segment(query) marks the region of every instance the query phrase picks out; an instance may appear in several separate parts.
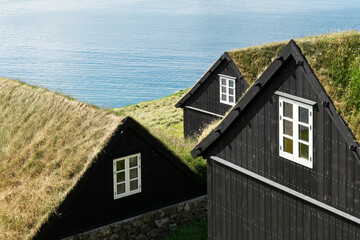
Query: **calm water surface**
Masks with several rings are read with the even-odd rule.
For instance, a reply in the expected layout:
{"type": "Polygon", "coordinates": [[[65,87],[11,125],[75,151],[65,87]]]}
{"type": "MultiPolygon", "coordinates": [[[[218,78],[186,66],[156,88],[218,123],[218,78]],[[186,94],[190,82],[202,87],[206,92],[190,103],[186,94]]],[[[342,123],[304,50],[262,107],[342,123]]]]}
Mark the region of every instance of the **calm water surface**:
{"type": "Polygon", "coordinates": [[[26,82],[49,88],[102,107],[120,107],[166,96],[178,90],[190,87],[224,51],[254,45],[340,30],[360,29],[360,0],[337,1],[333,0],[321,1],[257,0],[253,1],[231,0],[220,1],[208,0],[180,0],[175,2],[162,0],[147,1],[143,0],[102,1],[98,0],[79,1],[61,0],[50,0],[44,1],[28,0],[0,1],[0,76],[20,79],[26,82]]]}

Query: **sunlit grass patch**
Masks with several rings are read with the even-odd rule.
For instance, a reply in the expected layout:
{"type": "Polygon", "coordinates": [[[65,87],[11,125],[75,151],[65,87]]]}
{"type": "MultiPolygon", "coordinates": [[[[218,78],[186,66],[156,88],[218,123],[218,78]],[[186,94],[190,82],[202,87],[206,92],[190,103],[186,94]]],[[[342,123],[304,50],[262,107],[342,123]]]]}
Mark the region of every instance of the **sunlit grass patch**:
{"type": "Polygon", "coordinates": [[[161,239],[162,240],[206,240],[207,238],[207,223],[206,221],[202,221],[198,222],[199,221],[194,221],[189,223],[188,223],[181,226],[173,232],[169,233],[168,235],[161,239]]]}
{"type": "Polygon", "coordinates": [[[188,90],[180,91],[169,96],[157,100],[144,102],[137,104],[128,106],[123,108],[113,109],[108,111],[113,111],[120,116],[131,116],[145,127],[156,137],[170,150],[176,155],[195,172],[204,177],[206,173],[206,161],[200,157],[195,159],[192,158],[190,152],[195,147],[197,140],[193,138],[184,138],[183,127],[183,113],[181,108],[175,108],[175,104],[185,95],[188,90]]]}

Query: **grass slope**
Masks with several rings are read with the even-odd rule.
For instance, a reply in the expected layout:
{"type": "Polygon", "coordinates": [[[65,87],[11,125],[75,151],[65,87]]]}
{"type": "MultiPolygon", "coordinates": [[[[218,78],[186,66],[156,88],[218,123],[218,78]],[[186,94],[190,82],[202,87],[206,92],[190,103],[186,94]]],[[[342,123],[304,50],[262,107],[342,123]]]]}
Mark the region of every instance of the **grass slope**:
{"type": "Polygon", "coordinates": [[[173,232],[172,232],[162,239],[163,240],[206,240],[207,238],[207,223],[206,221],[202,221],[198,222],[197,221],[193,221],[193,222],[179,226],[180,227],[173,232]]]}
{"type": "Polygon", "coordinates": [[[130,116],[135,119],[141,124],[148,129],[150,133],[157,137],[162,142],[176,155],[180,157],[183,161],[186,164],[193,170],[203,177],[206,175],[206,161],[200,157],[195,159],[191,157],[190,152],[195,146],[197,142],[196,139],[188,138],[184,140],[183,133],[183,114],[181,108],[175,108],[175,104],[186,94],[187,91],[180,91],[174,94],[157,100],[144,102],[122,108],[112,109],[109,111],[114,112],[121,117],[130,116]]]}
{"type": "Polygon", "coordinates": [[[30,86],[17,81],[0,78],[0,227],[0,239],[26,239],[31,238],[49,214],[54,211],[103,147],[121,121],[122,119],[105,111],[52,92],[47,90],[30,86]]]}
{"type": "MultiPolygon", "coordinates": [[[[360,43],[360,33],[356,31],[348,31],[315,36],[311,36],[295,40],[312,68],[315,74],[333,101],[336,108],[352,130],[357,140],[360,140],[360,43]]],[[[251,84],[256,81],[261,74],[269,65],[286,45],[288,41],[277,42],[254,47],[248,47],[243,49],[230,51],[229,54],[247,81],[251,84]]]]}

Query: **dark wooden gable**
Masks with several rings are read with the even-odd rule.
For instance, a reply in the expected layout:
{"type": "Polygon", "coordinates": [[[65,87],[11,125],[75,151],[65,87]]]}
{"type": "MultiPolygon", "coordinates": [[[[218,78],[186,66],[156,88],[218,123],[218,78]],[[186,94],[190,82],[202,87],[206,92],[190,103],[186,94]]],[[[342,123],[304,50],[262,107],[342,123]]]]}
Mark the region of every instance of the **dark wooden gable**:
{"type": "Polygon", "coordinates": [[[264,92],[264,86],[274,85],[273,80],[279,74],[286,74],[290,76],[289,81],[284,82],[284,86],[278,84],[271,88],[276,88],[272,94],[272,95],[278,90],[294,95],[305,98],[309,95],[309,99],[317,102],[316,108],[322,106],[324,110],[331,118],[335,125],[338,129],[346,142],[352,149],[357,150],[354,152],[358,155],[359,146],[352,132],[337,111],[332,101],[315,75],[313,71],[298,47],[292,39],[279,55],[269,66],[254,84],[249,89],[247,92],[233,108],[219,126],[194,148],[192,152],[193,157],[199,156],[221,136],[221,133],[225,132],[230,125],[237,119],[239,115],[242,115],[245,109],[253,107],[250,103],[264,92]],[[297,71],[290,74],[291,70],[291,66],[282,72],[280,72],[291,59],[292,59],[292,63],[295,63],[297,71]],[[312,91],[312,95],[310,97],[310,91],[312,91]],[[303,79],[302,81],[300,78],[300,74],[303,79]]]}
{"type": "Polygon", "coordinates": [[[149,211],[206,194],[206,188],[205,181],[192,171],[184,164],[161,143],[139,124],[131,118],[127,118],[118,128],[96,160],[83,175],[76,185],[53,215],[42,225],[35,239],[57,239],[116,221],[124,219],[149,211]],[[135,194],[114,200],[113,179],[113,159],[130,155],[141,152],[141,179],[142,189],[140,193],[135,194]]]}
{"type": "MultiPolygon", "coordinates": [[[[233,205],[231,199],[251,209],[257,204],[265,212],[252,212],[251,216],[247,215],[249,211],[242,212],[238,210],[237,215],[242,215],[248,222],[264,216],[270,216],[270,221],[280,224],[275,226],[270,223],[259,223],[254,227],[271,232],[281,231],[285,239],[293,239],[291,232],[298,229],[302,231],[300,239],[306,239],[305,233],[311,235],[310,225],[301,225],[307,221],[303,215],[296,215],[290,220],[286,212],[271,213],[273,205],[264,200],[263,205],[256,198],[264,194],[270,194],[269,202],[281,201],[281,212],[285,209],[284,197],[278,198],[281,194],[289,195],[284,191],[276,191],[267,184],[263,184],[226,166],[221,166],[218,162],[209,160],[212,155],[217,157],[281,185],[310,198],[356,218],[360,219],[360,163],[358,146],[352,133],[338,114],[332,102],[294,41],[290,42],[257,81],[242,98],[219,126],[202,141],[192,152],[193,157],[201,155],[208,159],[208,194],[210,203],[209,230],[215,239],[236,239],[220,236],[225,229],[218,225],[221,221],[228,221],[227,225],[237,224],[239,219],[225,212],[237,211],[233,205]],[[279,125],[278,98],[275,91],[279,91],[317,102],[313,109],[314,115],[313,127],[314,147],[314,163],[313,170],[283,158],[279,157],[279,125]],[[248,189],[243,192],[238,189],[239,185],[243,189],[248,189]]],[[[347,226],[347,220],[340,215],[335,216],[332,212],[296,198],[290,198],[290,204],[299,206],[293,210],[304,214],[310,211],[316,212],[320,211],[324,218],[316,219],[312,222],[319,230],[313,233],[318,236],[322,234],[329,239],[324,232],[330,229],[328,224],[326,229],[319,226],[320,222],[333,221],[336,231],[345,232],[344,228],[351,228],[359,234],[360,230],[359,225],[352,222],[347,226]]],[[[250,239],[249,236],[245,235],[245,239],[250,239]]]]}
{"type": "Polygon", "coordinates": [[[235,98],[238,99],[248,87],[247,83],[227,52],[225,52],[200,79],[194,86],[175,106],[180,107],[184,109],[184,133],[185,137],[193,136],[201,132],[204,127],[216,119],[222,118],[225,114],[232,106],[220,102],[220,89],[219,74],[229,76],[235,78],[235,98]]]}
{"type": "Polygon", "coordinates": [[[185,108],[183,107],[189,106],[214,113],[221,115],[225,114],[231,106],[226,104],[220,103],[219,74],[230,76],[236,78],[236,99],[238,99],[241,95],[248,87],[247,83],[236,66],[226,51],[198,81],[194,86],[175,106],[185,108]]]}

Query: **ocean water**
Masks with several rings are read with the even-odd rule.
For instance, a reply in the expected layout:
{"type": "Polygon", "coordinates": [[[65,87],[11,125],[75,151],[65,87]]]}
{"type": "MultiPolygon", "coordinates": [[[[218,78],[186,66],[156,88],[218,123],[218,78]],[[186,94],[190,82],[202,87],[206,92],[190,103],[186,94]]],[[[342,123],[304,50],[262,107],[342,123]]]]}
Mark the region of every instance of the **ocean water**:
{"type": "Polygon", "coordinates": [[[102,107],[120,107],[166,96],[178,90],[191,87],[224,51],[249,46],[341,30],[360,29],[360,1],[356,0],[337,1],[333,0],[296,1],[286,0],[256,0],[252,1],[236,0],[180,0],[175,2],[162,0],[123,0],[119,1],[81,0],[75,1],[61,0],[0,0],[0,76],[18,79],[75,97],[80,100],[102,107]]]}

